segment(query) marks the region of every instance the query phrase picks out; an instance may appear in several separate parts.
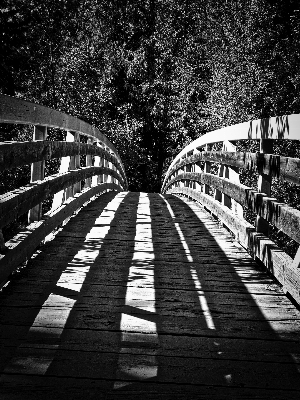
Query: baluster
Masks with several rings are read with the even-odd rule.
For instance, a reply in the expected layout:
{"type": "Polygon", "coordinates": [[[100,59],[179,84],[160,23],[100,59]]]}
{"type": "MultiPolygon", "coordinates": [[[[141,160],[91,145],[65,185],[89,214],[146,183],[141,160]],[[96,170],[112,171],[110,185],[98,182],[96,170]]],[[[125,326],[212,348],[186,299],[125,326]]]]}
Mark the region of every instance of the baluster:
{"type": "MultiPolygon", "coordinates": [[[[259,171],[258,184],[258,192],[263,193],[264,193],[268,196],[271,196],[271,187],[272,179],[271,175],[267,175],[262,173],[263,172],[259,171]]],[[[257,216],[256,221],[256,231],[264,234],[267,235],[269,234],[269,225],[268,221],[263,218],[264,217],[257,216]]],[[[260,153],[272,154],[273,152],[273,141],[270,139],[261,139],[260,142],[260,153]]]]}
{"type": "MultiPolygon", "coordinates": [[[[111,169],[114,171],[116,171],[116,169],[113,163],[109,164],[111,165],[111,169]]],[[[114,183],[115,183],[115,179],[112,175],[111,177],[111,182],[114,183]]],[[[112,152],[111,151],[111,155],[114,156],[114,153],[112,152]]]]}
{"type": "MultiPolygon", "coordinates": [[[[210,173],[211,167],[211,162],[209,161],[205,161],[204,166],[204,173],[210,173]]],[[[205,194],[209,194],[209,185],[205,184],[203,186],[203,193],[205,194]]],[[[212,147],[208,144],[206,144],[205,149],[205,151],[210,151],[210,147],[212,147]]]]}
{"type": "MultiPolygon", "coordinates": [[[[198,173],[202,172],[201,171],[201,167],[199,162],[195,162],[193,165],[193,172],[198,173]]],[[[201,191],[201,184],[198,182],[194,182],[193,187],[196,190],[201,191]]],[[[194,149],[193,154],[194,155],[199,153],[200,152],[196,149],[194,149]]]]}
{"type": "MultiPolygon", "coordinates": [[[[40,180],[44,180],[45,170],[45,160],[37,162],[31,164],[31,178],[30,183],[40,180]]],[[[42,202],[31,209],[28,214],[28,222],[31,223],[31,222],[40,220],[42,216],[42,202]]],[[[34,129],[33,137],[33,141],[41,141],[46,140],[47,134],[47,127],[43,126],[35,126],[34,129]]]]}
{"type": "MultiPolygon", "coordinates": [[[[87,167],[92,166],[92,156],[91,154],[87,154],[86,157],[86,165],[87,167]]],[[[91,177],[85,179],[85,186],[86,188],[91,187],[92,179],[91,177]]],[[[87,140],[87,144],[93,144],[93,139],[89,137],[87,140]]]]}
{"type": "MultiPolygon", "coordinates": [[[[184,166],[184,172],[188,173],[191,172],[191,165],[188,164],[184,166]]],[[[191,181],[187,179],[185,181],[185,187],[190,188],[190,183],[191,181]]]]}
{"type": "MultiPolygon", "coordinates": [[[[243,211],[242,206],[233,199],[220,191],[216,188],[215,195],[215,199],[221,202],[225,206],[231,209],[237,216],[243,217],[243,211]]],[[[240,182],[239,178],[238,167],[230,167],[222,163],[219,167],[218,176],[220,177],[229,179],[231,182],[238,183],[240,182]]],[[[236,152],[237,149],[235,145],[228,141],[224,141],[222,151],[236,152]]]]}
{"type": "MultiPolygon", "coordinates": [[[[180,170],[179,171],[178,170],[179,174],[183,174],[185,171],[185,166],[181,166],[180,170]]],[[[184,180],[180,180],[180,187],[185,187],[185,182],[184,180]]]]}
{"type": "MultiPolygon", "coordinates": [[[[92,185],[93,187],[98,185],[100,182],[100,175],[94,175],[92,178],[92,185]]],[[[101,157],[96,155],[94,158],[94,166],[100,167],[101,165],[101,157]]],[[[100,145],[98,141],[97,141],[93,143],[95,146],[100,147],[100,145]]]]}
{"type": "MultiPolygon", "coordinates": [[[[74,162],[74,169],[80,169],[80,156],[79,154],[72,157],[71,156],[71,160],[73,159],[75,160],[70,162],[74,162]]],[[[81,192],[81,181],[77,182],[73,185],[73,196],[77,193],[81,192]]],[[[73,133],[74,138],[74,142],[79,143],[80,141],[80,134],[76,132],[73,133]]]]}
{"type": "MultiPolygon", "coordinates": [[[[108,174],[104,173],[103,177],[104,183],[108,183],[108,174]]],[[[109,167],[109,161],[106,159],[104,159],[104,167],[110,168],[109,167]]],[[[104,150],[108,151],[109,153],[109,149],[104,146],[104,150]]]]}
{"type": "MultiPolygon", "coordinates": [[[[65,200],[71,196],[73,196],[73,187],[71,186],[64,190],[62,190],[54,194],[52,205],[52,210],[54,210],[61,206],[65,200]]],[[[70,169],[74,169],[78,161],[76,158],[77,156],[73,157],[67,156],[61,158],[59,173],[63,173],[68,172],[70,169]]],[[[74,142],[75,140],[75,134],[67,130],[66,135],[66,142],[74,142]]],[[[78,185],[77,188],[78,190],[78,185]]]]}
{"type": "MultiPolygon", "coordinates": [[[[104,165],[105,160],[103,156],[101,157],[100,158],[100,166],[103,167],[104,167],[105,163],[104,165]]],[[[102,173],[99,177],[99,183],[104,183],[104,174],[102,173]]],[[[98,142],[98,144],[104,151],[104,146],[102,142],[98,142]]]]}

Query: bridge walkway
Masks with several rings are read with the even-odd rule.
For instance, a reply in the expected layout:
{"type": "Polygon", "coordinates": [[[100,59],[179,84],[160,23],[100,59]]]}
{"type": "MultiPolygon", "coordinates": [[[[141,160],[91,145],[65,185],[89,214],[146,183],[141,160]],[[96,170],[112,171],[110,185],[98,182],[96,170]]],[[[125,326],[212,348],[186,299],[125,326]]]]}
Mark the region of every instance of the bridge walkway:
{"type": "Polygon", "coordinates": [[[1,344],[0,371],[0,400],[49,399],[283,399],[300,399],[300,313],[271,278],[263,272],[247,253],[199,204],[170,195],[123,192],[108,192],[90,202],[51,239],[41,246],[34,256],[0,293],[1,344]]]}

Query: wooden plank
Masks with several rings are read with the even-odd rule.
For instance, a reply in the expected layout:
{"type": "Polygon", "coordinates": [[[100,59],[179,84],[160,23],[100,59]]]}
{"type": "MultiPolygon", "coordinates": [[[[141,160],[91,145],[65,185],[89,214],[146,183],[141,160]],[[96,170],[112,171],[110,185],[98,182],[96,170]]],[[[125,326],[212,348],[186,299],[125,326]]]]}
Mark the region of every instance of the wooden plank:
{"type": "Polygon", "coordinates": [[[79,119],[58,111],[43,106],[10,96],[0,94],[0,122],[4,123],[8,123],[32,125],[36,125],[57,128],[74,132],[84,135],[97,138],[107,146],[112,149],[121,163],[120,158],[116,149],[106,136],[101,133],[98,129],[79,119]]]}
{"type": "Polygon", "coordinates": [[[50,397],[94,398],[105,394],[104,398],[201,399],[247,399],[251,398],[298,399],[300,394],[299,367],[300,312],[280,291],[268,289],[274,281],[257,267],[245,250],[199,206],[190,202],[186,203],[174,196],[165,196],[175,214],[170,214],[163,199],[157,194],[149,194],[151,223],[145,214],[137,214],[138,193],[129,193],[119,207],[106,235],[100,245],[95,231],[91,236],[91,231],[99,225],[98,216],[105,208],[98,199],[81,210],[40,253],[28,263],[27,272],[20,273],[0,295],[1,344],[0,349],[1,399],[16,399],[50,397]],[[137,215],[140,223],[148,224],[146,241],[149,245],[150,224],[154,259],[142,254],[135,255],[137,215]],[[208,330],[199,298],[199,290],[191,273],[192,267],[196,272],[216,328],[208,330]],[[82,285],[78,284],[75,271],[65,274],[76,258],[74,267],[86,272],[82,285]],[[100,253],[93,261],[75,255],[82,250],[100,253]],[[135,261],[139,273],[134,277],[128,273],[135,261]],[[153,270],[154,293],[146,277],[153,270]],[[120,328],[123,315],[129,316],[125,331],[120,328]],[[131,298],[136,306],[131,305],[127,293],[127,287],[134,287],[131,298]],[[144,333],[145,321],[149,321],[152,332],[144,333]],[[155,309],[149,312],[149,306],[155,293],[155,309]],[[181,228],[182,236],[178,235],[177,225],[181,228]],[[134,280],[139,280],[141,291],[137,286],[134,280]],[[59,282],[74,288],[59,286],[59,282]],[[193,261],[188,259],[188,248],[193,261]]]}
{"type": "Polygon", "coordinates": [[[0,170],[15,168],[35,162],[57,158],[89,154],[101,157],[113,163],[119,171],[120,174],[125,178],[124,170],[121,164],[119,163],[118,158],[111,154],[103,148],[84,143],[78,142],[41,141],[36,142],[0,142],[0,170]]]}

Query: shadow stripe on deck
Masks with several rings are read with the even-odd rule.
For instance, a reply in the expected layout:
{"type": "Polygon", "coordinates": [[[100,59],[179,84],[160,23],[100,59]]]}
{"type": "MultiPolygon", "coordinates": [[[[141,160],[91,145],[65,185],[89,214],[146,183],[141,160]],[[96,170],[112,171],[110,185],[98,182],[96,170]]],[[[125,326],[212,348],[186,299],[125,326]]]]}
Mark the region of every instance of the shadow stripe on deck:
{"type": "Polygon", "coordinates": [[[0,399],[70,398],[105,399],[177,398],[184,399],[285,399],[300,398],[300,349],[299,344],[300,314],[278,287],[254,262],[241,246],[196,203],[169,195],[109,192],[88,204],[56,235],[0,295],[1,344],[0,371],[0,399]]]}

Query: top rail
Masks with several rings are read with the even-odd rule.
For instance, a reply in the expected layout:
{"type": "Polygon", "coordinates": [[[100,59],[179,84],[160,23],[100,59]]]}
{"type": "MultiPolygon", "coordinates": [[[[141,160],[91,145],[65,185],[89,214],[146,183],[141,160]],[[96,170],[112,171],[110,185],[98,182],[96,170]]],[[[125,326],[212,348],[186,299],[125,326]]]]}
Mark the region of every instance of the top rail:
{"type": "MultiPolygon", "coordinates": [[[[167,178],[168,172],[172,167],[189,153],[204,146],[224,141],[225,139],[229,141],[248,140],[271,139],[281,139],[300,140],[300,133],[299,129],[300,125],[300,114],[293,114],[289,115],[286,115],[254,120],[225,127],[208,133],[200,137],[185,147],[174,159],[170,165],[166,175],[167,178]]],[[[166,178],[163,185],[164,186],[166,178]]]]}
{"type": "Polygon", "coordinates": [[[97,128],[77,118],[56,110],[17,98],[6,95],[0,94],[0,123],[18,124],[42,126],[53,128],[58,128],[67,131],[77,132],[78,133],[85,136],[96,138],[108,147],[120,158],[116,149],[106,136],[100,132],[97,128]]]}

